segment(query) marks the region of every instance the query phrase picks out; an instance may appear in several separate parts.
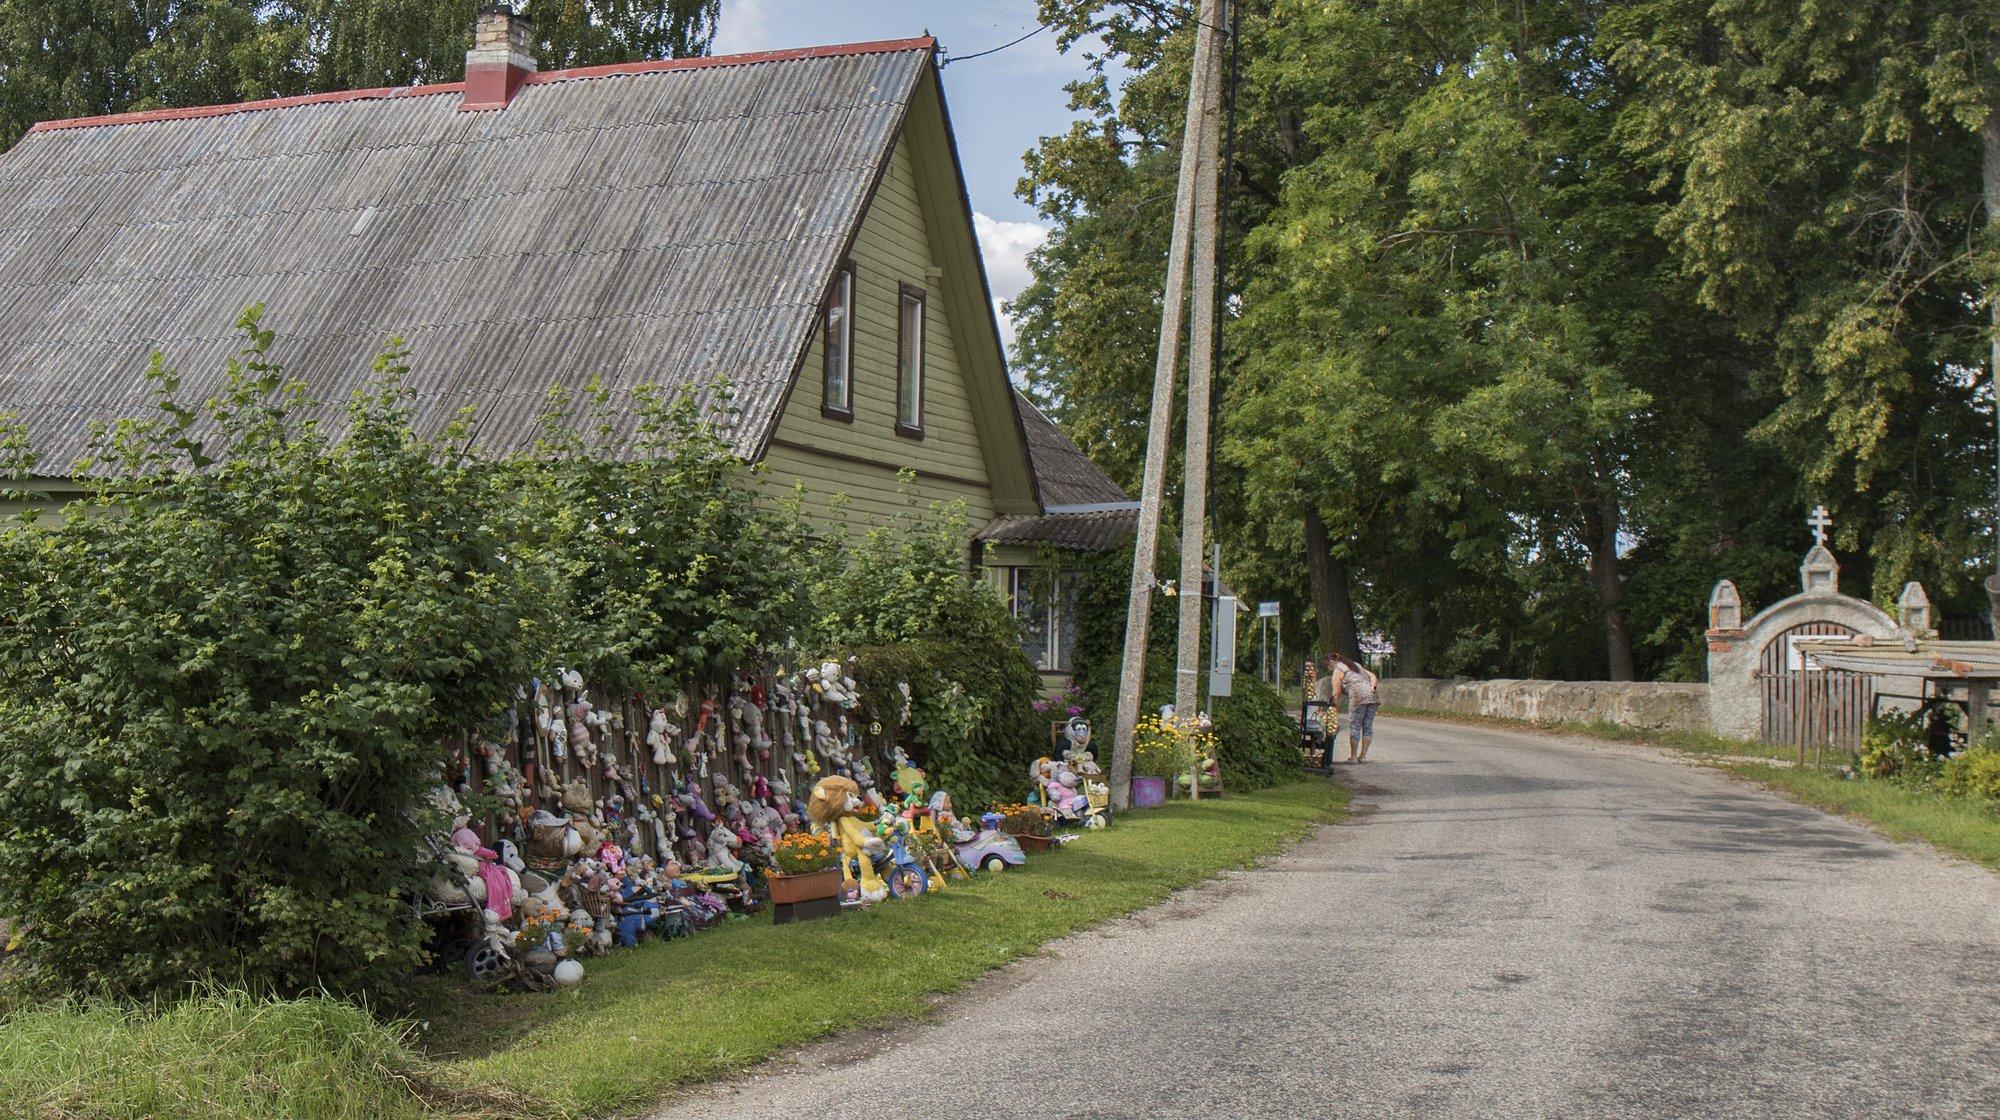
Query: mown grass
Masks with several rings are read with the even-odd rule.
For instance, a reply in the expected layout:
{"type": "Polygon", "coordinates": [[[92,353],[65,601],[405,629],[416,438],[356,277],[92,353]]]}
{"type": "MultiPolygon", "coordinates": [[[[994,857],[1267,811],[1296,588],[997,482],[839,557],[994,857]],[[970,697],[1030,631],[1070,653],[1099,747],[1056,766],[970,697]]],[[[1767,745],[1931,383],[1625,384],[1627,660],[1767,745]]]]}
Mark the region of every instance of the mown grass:
{"type": "Polygon", "coordinates": [[[1895,841],[1919,841],[1994,869],[2000,869],[2000,809],[1994,802],[1961,798],[1887,781],[1850,779],[1833,768],[1846,759],[1831,757],[1821,766],[1810,755],[1799,765],[1797,748],[1724,737],[1698,731],[1650,731],[1606,723],[1539,723],[1496,717],[1477,717],[1400,708],[1393,713],[1415,718],[1568,734],[1604,740],[1647,743],[1688,754],[1803,803],[1865,823],[1895,841]]]}
{"type": "Polygon", "coordinates": [[[386,1023],[362,1008],[333,999],[270,1000],[217,990],[157,1009],[137,1010],[75,1002],[26,1006],[0,1017],[0,1116],[103,1120],[198,1116],[207,1120],[451,1120],[618,1115],[643,1111],[673,1088],[740,1070],[783,1049],[845,1029],[884,1025],[926,1014],[940,996],[1079,928],[1145,907],[1180,889],[1277,851],[1345,807],[1347,792],[1329,781],[1309,779],[1258,793],[1149,810],[1003,875],[982,875],[927,898],[886,904],[826,921],[774,927],[767,917],[739,921],[686,940],[652,943],[590,962],[581,988],[544,995],[490,995],[434,979],[416,986],[409,1019],[386,1023]]]}

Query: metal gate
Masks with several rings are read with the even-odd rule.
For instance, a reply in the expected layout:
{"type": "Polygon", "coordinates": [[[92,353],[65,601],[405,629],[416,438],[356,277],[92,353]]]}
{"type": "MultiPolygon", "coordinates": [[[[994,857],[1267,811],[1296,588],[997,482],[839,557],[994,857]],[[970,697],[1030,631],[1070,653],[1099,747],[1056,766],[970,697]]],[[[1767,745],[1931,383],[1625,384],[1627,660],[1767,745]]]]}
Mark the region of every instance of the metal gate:
{"type": "Polygon", "coordinates": [[[1865,675],[1806,668],[1794,647],[1795,640],[1856,635],[1856,630],[1836,623],[1816,622],[1795,626],[1774,637],[1760,653],[1761,737],[1767,742],[1804,749],[1826,747],[1851,750],[1859,749],[1862,730],[1873,700],[1873,679],[1865,675]]]}

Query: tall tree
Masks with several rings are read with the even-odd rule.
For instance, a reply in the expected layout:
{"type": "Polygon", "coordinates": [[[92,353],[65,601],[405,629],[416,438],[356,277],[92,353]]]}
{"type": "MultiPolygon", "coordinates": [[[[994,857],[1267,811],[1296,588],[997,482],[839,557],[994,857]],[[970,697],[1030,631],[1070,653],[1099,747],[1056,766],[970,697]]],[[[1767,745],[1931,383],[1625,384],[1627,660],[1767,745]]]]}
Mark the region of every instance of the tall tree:
{"type": "Polygon", "coordinates": [[[1837,544],[1851,551],[1861,590],[1887,602],[1906,579],[1922,579],[1943,598],[1965,600],[1991,518],[1966,514],[1992,508],[1992,416],[1979,400],[1989,332],[1981,281],[1994,274],[1994,246],[1980,224],[1981,131],[2000,103],[2000,70],[1992,46],[1998,12],[1985,0],[1908,0],[1860,5],[1800,5],[1771,0],[1724,4],[1645,0],[1606,17],[1612,60],[1642,91],[1619,110],[1627,147],[1645,159],[1672,200],[1656,225],[1704,305],[1728,316],[1742,336],[1769,347],[1770,366],[1754,374],[1779,401],[1753,433],[1797,470],[1801,499],[1819,499],[1835,509],[1837,544]]]}

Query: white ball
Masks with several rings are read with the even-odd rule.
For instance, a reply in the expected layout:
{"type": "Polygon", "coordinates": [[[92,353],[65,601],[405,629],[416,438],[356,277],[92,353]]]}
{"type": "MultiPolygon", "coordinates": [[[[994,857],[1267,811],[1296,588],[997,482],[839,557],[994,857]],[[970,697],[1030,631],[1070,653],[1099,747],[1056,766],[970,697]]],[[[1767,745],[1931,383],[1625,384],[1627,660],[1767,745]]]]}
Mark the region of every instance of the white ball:
{"type": "Polygon", "coordinates": [[[560,987],[572,987],[581,983],[584,975],[584,969],[580,962],[570,959],[566,959],[559,962],[554,969],[552,977],[555,984],[560,987]]]}

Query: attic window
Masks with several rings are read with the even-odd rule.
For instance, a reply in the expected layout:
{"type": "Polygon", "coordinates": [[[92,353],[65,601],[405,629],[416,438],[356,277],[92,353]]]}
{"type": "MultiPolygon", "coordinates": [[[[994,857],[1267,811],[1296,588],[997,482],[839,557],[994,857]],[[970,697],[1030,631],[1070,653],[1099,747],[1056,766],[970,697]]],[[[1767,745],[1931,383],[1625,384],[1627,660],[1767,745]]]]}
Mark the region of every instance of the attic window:
{"type": "Polygon", "coordinates": [[[843,265],[837,274],[825,308],[823,328],[823,414],[833,419],[852,420],[853,362],[853,319],[854,273],[851,265],[843,265]]]}
{"type": "Polygon", "coordinates": [[[922,438],[924,407],[923,401],[926,330],[926,294],[923,289],[904,284],[901,288],[899,331],[897,434],[917,438],[922,438]]]}

